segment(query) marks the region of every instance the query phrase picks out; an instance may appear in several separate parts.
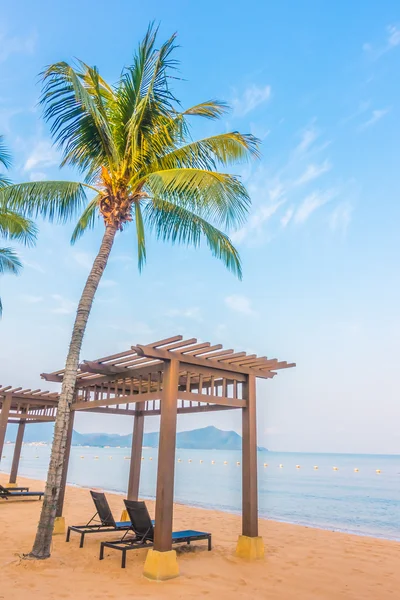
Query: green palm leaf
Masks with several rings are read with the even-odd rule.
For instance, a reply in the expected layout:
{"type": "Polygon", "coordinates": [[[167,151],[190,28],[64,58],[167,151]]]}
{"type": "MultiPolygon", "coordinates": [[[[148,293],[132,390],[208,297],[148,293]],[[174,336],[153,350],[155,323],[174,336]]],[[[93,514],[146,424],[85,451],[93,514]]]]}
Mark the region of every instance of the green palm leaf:
{"type": "Polygon", "coordinates": [[[22,265],[17,255],[12,248],[0,248],[0,274],[10,273],[11,274],[19,274],[22,265]]]}
{"type": "Polygon", "coordinates": [[[34,223],[17,212],[4,208],[0,207],[0,236],[7,240],[15,240],[29,246],[35,244],[37,233],[37,229],[34,223]]]}
{"type": "Polygon", "coordinates": [[[91,229],[94,227],[96,220],[96,216],[98,216],[98,206],[101,196],[98,194],[91,200],[83,212],[75,228],[71,237],[71,243],[74,244],[83,234],[87,229],[91,229]]]}
{"type": "Polygon", "coordinates": [[[246,218],[250,201],[246,190],[239,180],[231,175],[209,170],[182,167],[154,172],[143,178],[143,184],[149,191],[149,196],[163,199],[197,212],[204,218],[208,218],[228,228],[240,225],[246,218]]]}
{"type": "Polygon", "coordinates": [[[0,135],[0,164],[2,164],[6,169],[10,168],[11,164],[11,155],[6,146],[4,142],[4,136],[0,135]]]}
{"type": "Polygon", "coordinates": [[[235,132],[231,132],[218,135],[192,142],[167,153],[158,160],[155,166],[156,169],[171,169],[184,167],[210,170],[218,168],[218,163],[226,166],[242,161],[246,161],[253,157],[259,158],[259,142],[255,137],[249,134],[245,135],[235,132]]]}
{"type": "Polygon", "coordinates": [[[154,232],[158,239],[174,243],[181,243],[196,247],[200,245],[202,237],[204,237],[213,256],[223,261],[226,267],[240,279],[242,278],[242,271],[240,258],[229,237],[198,215],[182,207],[161,199],[146,205],[145,214],[145,220],[150,230],[154,232]]]}
{"type": "Polygon", "coordinates": [[[143,267],[146,261],[146,253],[145,234],[145,230],[141,208],[140,203],[136,201],[135,205],[135,214],[136,232],[138,252],[138,265],[140,271],[143,267]]]}
{"type": "Polygon", "coordinates": [[[36,217],[40,215],[52,222],[53,221],[64,223],[75,216],[84,206],[87,201],[85,189],[91,187],[84,184],[67,181],[38,181],[11,185],[4,188],[0,189],[0,203],[12,210],[17,210],[28,216],[36,217]]]}
{"type": "MultiPolygon", "coordinates": [[[[15,275],[19,274],[22,265],[16,253],[10,248],[0,248],[0,275],[8,273],[15,275]]],[[[3,308],[1,298],[0,299],[0,317],[2,316],[2,312],[3,308]]]]}

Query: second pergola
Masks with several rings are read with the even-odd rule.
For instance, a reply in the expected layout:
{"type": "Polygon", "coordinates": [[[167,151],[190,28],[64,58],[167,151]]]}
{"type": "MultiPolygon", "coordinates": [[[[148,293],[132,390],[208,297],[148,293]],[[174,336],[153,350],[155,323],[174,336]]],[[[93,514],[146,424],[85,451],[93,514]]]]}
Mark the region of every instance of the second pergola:
{"type": "MultiPolygon", "coordinates": [[[[262,539],[258,534],[256,398],[256,378],[272,379],[278,370],[296,365],[228,349],[207,342],[199,343],[194,338],[185,340],[180,335],[149,344],[132,346],[130,350],[93,361],[85,361],[80,365],[75,400],[72,405],[67,444],[67,457],[71,444],[74,416],[77,411],[91,411],[106,414],[133,415],[134,421],[129,480],[127,498],[133,500],[138,499],[144,426],[145,416],[160,415],[160,427],[156,497],[154,548],[148,552],[144,571],[147,576],[157,579],[175,576],[179,573],[175,553],[172,549],[172,533],[177,415],[225,410],[242,409],[242,533],[238,538],[237,553],[240,557],[260,558],[265,554],[262,539]]],[[[57,515],[61,519],[68,465],[68,459],[65,463],[57,515]]],[[[48,381],[62,381],[63,370],[41,375],[48,381]]]]}

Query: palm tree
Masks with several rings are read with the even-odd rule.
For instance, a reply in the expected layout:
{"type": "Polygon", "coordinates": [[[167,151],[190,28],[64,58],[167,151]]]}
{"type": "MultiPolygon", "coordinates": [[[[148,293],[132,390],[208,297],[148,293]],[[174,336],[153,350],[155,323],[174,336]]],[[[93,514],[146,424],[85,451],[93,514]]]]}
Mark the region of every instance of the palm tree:
{"type": "MultiPolygon", "coordinates": [[[[15,240],[23,243],[29,245],[33,243],[36,237],[36,227],[32,222],[16,211],[8,208],[0,202],[0,237],[6,240],[15,240]]],[[[8,247],[0,247],[0,275],[8,273],[15,274],[19,274],[22,266],[18,256],[12,248],[8,247]]],[[[3,141],[3,136],[0,136],[0,165],[7,169],[11,166],[11,157],[3,141]]],[[[9,179],[0,173],[0,190],[10,184],[9,179]]],[[[0,318],[2,314],[2,303],[0,297],[0,318]]]]}
{"type": "Polygon", "coordinates": [[[53,139],[63,154],[62,164],[76,167],[84,176],[82,182],[48,181],[26,183],[8,187],[4,195],[10,207],[23,206],[29,215],[40,215],[51,220],[66,221],[84,207],[72,236],[72,242],[76,241],[86,229],[94,225],[98,214],[103,218],[105,229],[101,244],[80,298],[66,361],[54,432],[53,443],[42,511],[31,558],[48,558],[60,485],[70,410],[74,395],[81,345],[94,297],[109,257],[116,234],[132,222],[136,234],[139,269],[144,265],[146,257],[145,233],[152,232],[163,240],[198,246],[204,237],[213,255],[221,259],[234,274],[241,277],[240,259],[228,236],[218,228],[238,227],[246,217],[250,201],[245,188],[236,177],[219,171],[218,167],[258,155],[258,141],[253,136],[232,132],[193,141],[190,136],[189,119],[196,116],[215,120],[225,113],[227,106],[220,102],[210,100],[183,111],[170,86],[177,63],[171,56],[175,48],[175,35],[156,49],[157,30],[151,25],[139,46],[132,65],[124,69],[116,85],[111,86],[101,77],[97,69],[79,61],[74,66],[61,62],[51,65],[43,74],[42,101],[45,119],[50,122],[53,139]]]}

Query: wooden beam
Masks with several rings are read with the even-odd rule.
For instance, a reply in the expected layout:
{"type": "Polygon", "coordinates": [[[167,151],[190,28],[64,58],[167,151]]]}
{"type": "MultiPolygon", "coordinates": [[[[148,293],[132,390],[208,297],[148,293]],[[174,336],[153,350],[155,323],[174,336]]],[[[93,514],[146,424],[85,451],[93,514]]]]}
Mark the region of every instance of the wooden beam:
{"type": "Polygon", "coordinates": [[[128,500],[133,500],[137,501],[139,496],[140,475],[141,467],[141,460],[143,443],[144,423],[144,413],[139,411],[143,411],[145,407],[145,403],[142,402],[137,404],[137,413],[134,418],[133,435],[131,452],[131,456],[127,497],[128,500]]]}
{"type": "Polygon", "coordinates": [[[25,421],[21,420],[19,423],[17,433],[14,449],[12,464],[9,481],[10,484],[15,484],[17,480],[17,476],[21,452],[25,427],[25,421]]]}
{"type": "Polygon", "coordinates": [[[63,376],[61,375],[56,374],[52,373],[41,373],[40,377],[46,380],[46,381],[53,382],[62,382],[63,380],[63,376]]]}
{"type": "Polygon", "coordinates": [[[55,415],[53,416],[42,415],[38,414],[39,415],[31,414],[26,414],[26,417],[23,418],[25,418],[27,423],[33,421],[48,422],[55,421],[56,417],[55,415]]]}
{"type": "Polygon", "coordinates": [[[171,360],[166,366],[164,373],[164,386],[161,405],[160,434],[159,443],[156,499],[155,522],[154,549],[160,552],[170,551],[172,547],[172,532],[174,485],[175,454],[177,415],[177,395],[179,375],[179,361],[171,360]]]}
{"type": "Polygon", "coordinates": [[[198,365],[193,365],[192,363],[188,363],[185,359],[180,363],[180,370],[181,372],[186,370],[193,373],[210,377],[212,376],[222,378],[236,379],[237,381],[244,382],[246,381],[246,377],[244,374],[235,372],[234,374],[230,371],[223,368],[214,367],[212,363],[208,366],[198,365]]]}
{"type": "MultiPolygon", "coordinates": [[[[188,355],[183,355],[181,356],[179,352],[169,352],[165,350],[160,350],[147,346],[139,345],[131,348],[135,348],[138,354],[152,358],[157,358],[161,360],[165,360],[178,359],[182,358],[187,365],[193,365],[220,370],[220,365],[218,361],[205,358],[198,358],[188,355]]],[[[235,366],[223,363],[222,364],[222,370],[229,371],[229,375],[232,379],[232,373],[253,374],[254,376],[254,371],[245,367],[235,366]]],[[[267,371],[261,373],[257,373],[257,377],[267,378],[271,378],[275,375],[267,371]]]]}
{"type": "MultiPolygon", "coordinates": [[[[135,363],[133,363],[128,366],[115,366],[111,364],[110,365],[92,361],[84,361],[80,366],[81,371],[95,374],[114,375],[123,375],[124,377],[135,376],[138,371],[141,367],[140,366],[144,361],[149,362],[153,359],[149,359],[141,357],[137,357],[138,365],[136,368],[135,363]]],[[[154,366],[161,363],[154,362],[154,366]]]]}
{"type": "Polygon", "coordinates": [[[87,410],[91,410],[91,408],[95,408],[108,406],[119,405],[123,405],[142,402],[150,400],[160,400],[161,392],[152,392],[148,393],[137,394],[125,396],[120,396],[108,399],[101,400],[97,400],[73,403],[71,406],[71,411],[87,410]]]}
{"type": "Polygon", "coordinates": [[[6,394],[4,399],[2,403],[2,408],[0,414],[0,463],[1,461],[3,449],[8,421],[9,417],[12,398],[12,394],[6,394]]]}
{"type": "Polygon", "coordinates": [[[247,400],[247,406],[242,411],[242,535],[249,537],[258,537],[258,503],[257,480],[257,442],[256,419],[256,379],[254,375],[249,375],[244,391],[244,395],[247,400]]]}
{"type": "Polygon", "coordinates": [[[164,362],[159,362],[148,366],[129,369],[120,368],[119,372],[112,375],[101,375],[98,377],[78,379],[77,384],[79,388],[83,388],[98,385],[102,383],[117,381],[120,379],[145,377],[150,374],[155,374],[164,369],[164,362]]]}
{"type": "Polygon", "coordinates": [[[200,402],[220,405],[231,406],[237,408],[244,408],[246,405],[246,400],[242,399],[238,399],[219,396],[213,395],[200,394],[189,392],[178,392],[178,397],[180,400],[195,401],[200,402]]]}
{"type": "MultiPolygon", "coordinates": [[[[87,412],[115,415],[121,415],[134,416],[137,414],[137,410],[133,409],[119,408],[109,408],[103,407],[105,408],[95,408],[87,409],[87,412]]],[[[82,409],[81,412],[85,412],[85,409],[82,409]]]]}
{"type": "MultiPolygon", "coordinates": [[[[183,340],[183,336],[182,335],[179,335],[160,340],[151,344],[151,346],[155,348],[157,347],[164,346],[171,343],[178,341],[183,340]]],[[[131,348],[134,349],[134,347],[131,348]]]]}

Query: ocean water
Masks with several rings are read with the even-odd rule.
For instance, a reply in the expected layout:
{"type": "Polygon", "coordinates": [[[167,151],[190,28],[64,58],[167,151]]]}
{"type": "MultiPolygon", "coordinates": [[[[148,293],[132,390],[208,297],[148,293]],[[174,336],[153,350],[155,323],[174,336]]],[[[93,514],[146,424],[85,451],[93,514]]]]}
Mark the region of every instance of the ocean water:
{"type": "MultiPolygon", "coordinates": [[[[400,456],[258,452],[259,488],[259,515],[265,518],[327,529],[396,540],[400,541],[400,456]]],[[[241,453],[234,451],[177,450],[175,476],[175,502],[232,512],[241,512],[241,466],[236,464],[241,461],[241,453]]],[[[94,487],[125,494],[128,478],[130,448],[102,448],[72,447],[68,483],[84,487],[94,487]]],[[[50,446],[33,446],[23,445],[19,471],[22,476],[45,479],[50,453],[50,446]]],[[[157,449],[143,448],[140,494],[143,498],[155,498],[157,463],[157,449]]],[[[10,472],[14,444],[8,444],[4,448],[0,470],[10,472]]]]}

